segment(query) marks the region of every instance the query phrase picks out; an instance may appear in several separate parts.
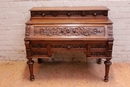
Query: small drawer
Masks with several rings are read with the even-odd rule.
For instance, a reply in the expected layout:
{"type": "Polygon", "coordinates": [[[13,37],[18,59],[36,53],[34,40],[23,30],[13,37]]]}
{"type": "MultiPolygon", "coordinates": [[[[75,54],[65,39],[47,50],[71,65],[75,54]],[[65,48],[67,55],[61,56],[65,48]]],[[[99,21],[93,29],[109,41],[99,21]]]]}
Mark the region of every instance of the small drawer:
{"type": "Polygon", "coordinates": [[[40,55],[38,56],[47,55],[47,51],[39,50],[34,50],[36,51],[32,50],[32,55],[35,56],[40,55]]]}
{"type": "Polygon", "coordinates": [[[83,44],[71,43],[66,43],[62,44],[64,43],[61,43],[57,44],[51,44],[51,50],[54,51],[86,51],[87,49],[87,44],[83,44]]]}
{"type": "Polygon", "coordinates": [[[91,52],[91,57],[102,57],[106,55],[106,53],[104,52],[91,52]]]}
{"type": "Polygon", "coordinates": [[[32,42],[31,44],[32,48],[46,48],[47,47],[47,43],[39,42],[32,42]]]}
{"type": "Polygon", "coordinates": [[[93,44],[92,43],[91,48],[106,48],[106,44],[93,44]]]}
{"type": "Polygon", "coordinates": [[[91,56],[96,57],[101,57],[106,56],[106,53],[107,47],[106,43],[98,43],[96,44],[91,44],[91,47],[90,52],[91,56]]]}
{"type": "Polygon", "coordinates": [[[73,44],[69,43],[71,44],[52,44],[51,47],[54,48],[65,48],[69,49],[74,48],[87,48],[87,45],[85,44],[73,44]]]}

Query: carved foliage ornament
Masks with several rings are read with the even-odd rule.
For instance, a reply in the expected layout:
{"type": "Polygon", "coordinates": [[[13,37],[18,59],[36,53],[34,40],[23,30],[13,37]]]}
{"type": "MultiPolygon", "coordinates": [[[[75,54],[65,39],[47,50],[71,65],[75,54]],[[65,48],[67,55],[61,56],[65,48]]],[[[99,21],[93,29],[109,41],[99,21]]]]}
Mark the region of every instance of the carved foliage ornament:
{"type": "Polygon", "coordinates": [[[30,27],[31,26],[27,25],[25,31],[26,29],[25,36],[30,36],[30,27]]]}
{"type": "Polygon", "coordinates": [[[112,25],[108,25],[107,27],[108,31],[108,37],[111,37],[109,38],[113,37],[113,26],[112,25]]]}
{"type": "Polygon", "coordinates": [[[74,12],[70,11],[37,11],[39,12],[35,11],[32,11],[31,14],[32,17],[38,16],[42,16],[43,17],[49,15],[55,17],[60,15],[64,15],[68,16],[75,15],[85,16],[90,15],[95,16],[100,15],[107,16],[108,14],[108,12],[106,11],[72,11],[74,12]]]}
{"type": "Polygon", "coordinates": [[[77,36],[81,35],[84,36],[90,36],[95,35],[100,36],[104,36],[104,27],[81,27],[83,26],[79,27],[74,27],[70,26],[72,27],[38,27],[38,28],[34,30],[34,34],[37,35],[52,36],[77,36]]]}

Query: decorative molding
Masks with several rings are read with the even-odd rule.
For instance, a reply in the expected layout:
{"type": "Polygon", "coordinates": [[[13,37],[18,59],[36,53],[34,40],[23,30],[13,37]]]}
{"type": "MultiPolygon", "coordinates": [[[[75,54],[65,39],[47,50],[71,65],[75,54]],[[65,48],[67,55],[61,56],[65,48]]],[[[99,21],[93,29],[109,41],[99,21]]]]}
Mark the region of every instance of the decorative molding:
{"type": "Polygon", "coordinates": [[[107,25],[108,33],[108,37],[111,38],[113,37],[113,26],[111,25],[107,25]]]}
{"type": "Polygon", "coordinates": [[[106,11],[31,11],[31,17],[35,17],[39,16],[44,17],[49,15],[55,17],[62,15],[70,16],[74,15],[85,16],[90,15],[95,16],[100,15],[107,16],[108,14],[108,12],[106,11]]]}
{"type": "Polygon", "coordinates": [[[63,45],[51,45],[52,48],[69,48],[67,49],[74,48],[87,48],[87,45],[85,44],[80,44],[76,45],[72,44],[74,45],[70,44],[67,44],[63,45]]]}
{"type": "Polygon", "coordinates": [[[38,27],[35,29],[34,27],[34,35],[38,35],[51,36],[90,36],[94,35],[99,36],[104,36],[104,27],[102,26],[98,27],[100,26],[96,27],[82,26],[79,27],[75,26],[76,27],[72,26],[67,26],[69,27],[63,26],[57,27],[53,27],[47,26],[49,27],[38,27]]]}

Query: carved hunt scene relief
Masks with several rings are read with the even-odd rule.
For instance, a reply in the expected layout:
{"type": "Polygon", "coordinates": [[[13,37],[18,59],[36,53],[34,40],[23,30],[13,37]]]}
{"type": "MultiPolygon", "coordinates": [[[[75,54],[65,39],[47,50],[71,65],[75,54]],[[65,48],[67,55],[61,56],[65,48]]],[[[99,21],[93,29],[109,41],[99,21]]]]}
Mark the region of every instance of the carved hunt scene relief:
{"type": "Polygon", "coordinates": [[[38,35],[42,36],[40,35],[49,36],[94,36],[92,35],[100,36],[104,36],[105,32],[104,34],[104,27],[100,26],[102,27],[85,27],[87,26],[83,27],[82,26],[78,27],[72,27],[74,26],[69,27],[71,26],[65,27],[61,26],[63,27],[35,27],[34,30],[35,28],[34,32],[34,36],[38,35]]]}

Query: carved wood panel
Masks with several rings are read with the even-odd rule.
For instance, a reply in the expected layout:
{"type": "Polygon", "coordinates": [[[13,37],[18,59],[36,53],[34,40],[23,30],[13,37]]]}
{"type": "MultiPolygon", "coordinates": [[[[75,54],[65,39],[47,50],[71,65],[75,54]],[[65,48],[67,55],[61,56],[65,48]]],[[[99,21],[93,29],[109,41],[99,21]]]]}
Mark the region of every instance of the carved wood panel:
{"type": "Polygon", "coordinates": [[[93,44],[92,43],[91,48],[106,48],[106,44],[93,44]]]}
{"type": "Polygon", "coordinates": [[[84,26],[79,26],[81,27],[75,26],[67,26],[69,27],[63,26],[53,27],[47,26],[49,27],[35,27],[34,30],[34,34],[35,36],[38,35],[42,36],[40,35],[49,36],[94,36],[92,35],[100,36],[104,36],[104,31],[105,31],[103,26],[94,27],[84,26]]]}
{"type": "Polygon", "coordinates": [[[113,26],[111,25],[109,25],[107,26],[108,30],[108,37],[111,38],[113,37],[113,26]]]}
{"type": "Polygon", "coordinates": [[[25,29],[25,36],[30,36],[30,26],[28,24],[25,29]]]}
{"type": "Polygon", "coordinates": [[[35,17],[40,16],[41,17],[50,16],[55,17],[63,15],[61,16],[65,15],[66,16],[72,16],[76,15],[83,16],[91,15],[92,16],[96,16],[100,15],[107,16],[108,14],[108,12],[106,11],[37,11],[39,12],[35,11],[32,11],[31,13],[31,17],[35,17]]]}
{"type": "Polygon", "coordinates": [[[73,44],[74,45],[70,44],[63,44],[65,45],[61,44],[63,45],[51,45],[52,48],[87,48],[87,45],[85,44],[77,44],[79,45],[73,44]]]}

